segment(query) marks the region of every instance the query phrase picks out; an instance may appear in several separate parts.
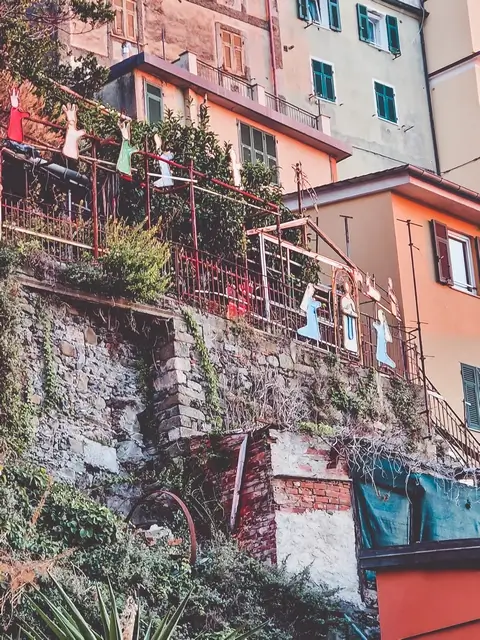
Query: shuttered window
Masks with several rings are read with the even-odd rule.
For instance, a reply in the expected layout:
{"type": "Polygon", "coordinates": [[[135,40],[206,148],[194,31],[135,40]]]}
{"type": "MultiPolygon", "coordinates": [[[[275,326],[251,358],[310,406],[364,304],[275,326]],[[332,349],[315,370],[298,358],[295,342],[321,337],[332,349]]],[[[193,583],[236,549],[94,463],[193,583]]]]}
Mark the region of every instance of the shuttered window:
{"type": "Polygon", "coordinates": [[[477,430],[480,430],[480,407],[479,403],[480,395],[479,391],[480,373],[478,368],[469,365],[461,364],[461,370],[464,394],[465,414],[466,421],[469,428],[477,430]]]}
{"type": "Polygon", "coordinates": [[[162,120],[163,116],[163,105],[162,92],[161,88],[149,83],[145,83],[146,114],[148,123],[153,124],[162,120]]]}
{"type": "Polygon", "coordinates": [[[339,0],[297,0],[297,14],[299,19],[312,23],[319,24],[324,27],[328,27],[335,31],[341,31],[341,24],[339,0]]]}
{"type": "Polygon", "coordinates": [[[357,18],[359,38],[363,41],[374,45],[381,49],[388,50],[396,56],[400,55],[401,51],[400,44],[400,39],[397,18],[394,16],[382,14],[361,4],[357,4],[357,18]]]}
{"type": "Polygon", "coordinates": [[[276,141],[275,137],[265,132],[249,126],[243,123],[239,123],[240,131],[240,138],[242,157],[242,162],[252,162],[250,163],[262,162],[271,169],[277,170],[277,160],[276,141]]]}
{"type": "Polygon", "coordinates": [[[244,54],[244,44],[242,36],[222,28],[220,33],[222,44],[223,66],[225,70],[235,75],[241,76],[245,75],[244,54]]]}
{"type": "Polygon", "coordinates": [[[314,90],[316,95],[326,100],[334,102],[336,98],[334,86],[333,71],[332,65],[316,60],[312,60],[312,70],[314,90]]]}
{"type": "Polygon", "coordinates": [[[137,40],[137,28],[136,5],[136,0],[114,0],[115,15],[113,29],[114,34],[122,37],[128,40],[135,41],[137,40]]]}
{"type": "Polygon", "coordinates": [[[386,25],[388,42],[388,46],[391,53],[398,55],[401,53],[400,47],[400,43],[398,27],[398,22],[397,18],[393,16],[387,15],[386,18],[386,25]]]}
{"type": "Polygon", "coordinates": [[[388,121],[396,123],[398,119],[397,115],[395,93],[392,87],[376,82],[374,83],[377,112],[378,117],[388,121]]]}
{"type": "Polygon", "coordinates": [[[432,220],[431,223],[432,233],[434,245],[434,252],[436,265],[437,281],[443,284],[452,284],[451,263],[448,242],[448,230],[445,224],[432,220]]]}

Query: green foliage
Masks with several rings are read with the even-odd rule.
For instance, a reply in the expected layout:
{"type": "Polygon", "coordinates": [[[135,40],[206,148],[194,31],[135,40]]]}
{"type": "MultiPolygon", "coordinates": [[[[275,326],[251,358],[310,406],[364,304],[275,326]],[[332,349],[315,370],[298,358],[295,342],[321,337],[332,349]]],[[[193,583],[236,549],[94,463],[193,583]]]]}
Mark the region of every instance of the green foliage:
{"type": "Polygon", "coordinates": [[[0,246],[0,278],[7,278],[12,272],[20,263],[20,257],[18,253],[15,248],[9,245],[2,243],[0,246]]]}
{"type": "Polygon", "coordinates": [[[51,485],[51,481],[45,470],[19,463],[6,465],[0,478],[0,526],[1,538],[9,548],[19,551],[27,551],[41,557],[46,557],[76,546],[86,548],[93,545],[114,543],[119,535],[120,523],[110,510],[98,504],[69,485],[55,482],[51,485]],[[31,525],[33,515],[43,498],[44,502],[35,527],[31,525]]]}
{"type": "Polygon", "coordinates": [[[27,451],[33,437],[32,416],[32,409],[25,397],[24,382],[25,375],[21,341],[19,340],[18,331],[17,291],[14,284],[8,279],[0,284],[0,432],[0,451],[5,450],[15,454],[21,454],[27,451]]]}
{"type": "Polygon", "coordinates": [[[215,432],[221,431],[222,427],[222,410],[220,404],[218,375],[212,362],[202,334],[198,324],[192,314],[187,308],[182,308],[182,314],[189,332],[195,340],[195,348],[199,356],[206,383],[206,387],[205,394],[207,405],[208,414],[212,423],[215,432]]]}
{"type": "Polygon", "coordinates": [[[168,245],[159,241],[157,237],[159,229],[155,227],[149,230],[144,230],[142,225],[131,227],[121,220],[110,224],[107,230],[107,250],[100,260],[109,291],[112,295],[124,295],[139,302],[152,303],[168,290],[170,279],[165,269],[170,256],[170,251],[168,245]]]}
{"type": "Polygon", "coordinates": [[[395,416],[403,432],[407,434],[409,438],[409,445],[413,451],[416,444],[421,436],[422,429],[424,425],[424,420],[422,416],[423,407],[419,398],[419,389],[407,381],[401,378],[392,378],[390,381],[390,386],[387,392],[387,397],[391,404],[395,416]]]}
{"type": "Polygon", "coordinates": [[[70,19],[76,19],[84,22],[87,29],[113,20],[114,14],[110,3],[105,0],[58,0],[54,3],[49,2],[43,3],[32,0],[2,0],[0,8],[0,68],[9,71],[18,82],[27,79],[35,84],[40,93],[50,92],[53,86],[51,79],[72,85],[83,79],[83,85],[80,81],[80,89],[91,95],[99,86],[96,82],[105,80],[105,73],[92,63],[92,56],[79,60],[79,66],[75,71],[59,62],[62,54],[68,52],[57,34],[70,19]]]}
{"type": "MultiPolygon", "coordinates": [[[[44,363],[43,371],[44,409],[53,409],[59,406],[60,400],[57,375],[54,366],[52,340],[52,320],[48,309],[47,309],[40,303],[37,309],[37,314],[42,327],[42,348],[44,363]]],[[[37,299],[40,302],[41,298],[37,299]]]]}
{"type": "Polygon", "coordinates": [[[66,284],[83,290],[88,292],[97,293],[101,292],[105,288],[104,281],[104,275],[100,264],[94,261],[88,256],[78,262],[72,262],[67,265],[62,274],[62,279],[66,284]]]}
{"type": "MultiPolygon", "coordinates": [[[[282,567],[274,568],[259,563],[238,550],[235,544],[219,539],[200,548],[196,566],[192,567],[181,558],[173,555],[169,546],[159,543],[152,547],[146,545],[141,536],[132,533],[107,509],[90,500],[72,487],[54,482],[46,496],[50,480],[44,471],[23,465],[7,465],[0,477],[0,552],[7,552],[18,560],[50,558],[68,548],[76,548],[72,555],[55,568],[55,575],[74,600],[78,609],[89,625],[98,625],[98,599],[95,592],[98,585],[103,596],[108,596],[110,582],[115,592],[118,605],[123,609],[128,596],[137,594],[154,625],[191,592],[191,598],[176,631],[176,640],[223,640],[236,629],[252,630],[268,621],[257,633],[258,640],[306,640],[326,638],[329,630],[342,628],[342,606],[332,593],[311,585],[306,573],[291,577],[282,567]],[[36,525],[32,525],[35,512],[39,515],[36,525]],[[44,509],[38,510],[43,497],[44,509]]],[[[19,620],[36,629],[39,621],[23,598],[15,613],[9,630],[14,637],[19,620]]],[[[62,605],[62,599],[50,580],[40,578],[41,593],[57,605],[62,605]]],[[[35,590],[30,592],[30,597],[39,607],[44,605],[43,597],[35,590]]],[[[9,612],[5,611],[2,623],[10,624],[9,612]]],[[[6,587],[0,580],[0,598],[6,587]]]]}
{"type": "Polygon", "coordinates": [[[332,407],[346,416],[356,419],[372,421],[378,419],[380,413],[379,408],[379,397],[375,370],[369,369],[365,374],[361,373],[356,375],[355,379],[346,377],[344,369],[338,361],[334,360],[329,362],[329,373],[328,382],[327,399],[332,407]]]}

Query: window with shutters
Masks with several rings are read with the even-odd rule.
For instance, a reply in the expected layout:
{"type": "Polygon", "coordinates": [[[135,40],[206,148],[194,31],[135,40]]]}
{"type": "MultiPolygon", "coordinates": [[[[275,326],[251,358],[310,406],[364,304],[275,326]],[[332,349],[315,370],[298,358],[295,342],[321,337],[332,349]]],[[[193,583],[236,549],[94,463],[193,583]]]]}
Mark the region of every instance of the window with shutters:
{"type": "Polygon", "coordinates": [[[333,102],[336,100],[334,82],[334,77],[333,65],[315,59],[311,59],[313,87],[315,95],[323,99],[333,102]]]}
{"type": "Polygon", "coordinates": [[[480,430],[480,370],[476,367],[469,365],[461,364],[461,371],[464,394],[464,399],[465,419],[468,427],[475,430],[480,430]]]}
{"type": "Polygon", "coordinates": [[[146,117],[146,118],[149,123],[153,124],[159,122],[163,119],[163,98],[162,89],[159,87],[146,82],[145,84],[146,117]]]}
{"type": "Polygon", "coordinates": [[[382,119],[394,123],[398,123],[398,118],[395,91],[393,87],[374,81],[374,87],[377,116],[382,119]]]}
{"type": "Polygon", "coordinates": [[[261,162],[272,169],[277,170],[277,160],[276,141],[275,137],[265,132],[240,122],[239,124],[240,134],[240,141],[242,162],[250,162],[252,163],[261,162]]]}
{"type": "Polygon", "coordinates": [[[114,0],[113,7],[114,5],[115,15],[113,29],[114,34],[128,40],[137,42],[137,13],[136,0],[114,0]]]}
{"type": "Polygon", "coordinates": [[[357,4],[357,14],[359,39],[381,49],[392,52],[395,56],[401,55],[400,40],[397,17],[383,14],[362,4],[357,4]]]}
{"type": "Polygon", "coordinates": [[[299,18],[311,24],[315,24],[335,31],[341,31],[340,6],[340,0],[297,0],[297,10],[299,18]]]}
{"type": "Polygon", "coordinates": [[[445,225],[437,221],[431,222],[436,264],[437,279],[440,283],[449,285],[454,288],[469,293],[476,294],[477,292],[474,268],[473,263],[472,238],[458,233],[450,229],[445,225]]]}
{"type": "Polygon", "coordinates": [[[220,36],[222,47],[222,56],[223,68],[230,73],[240,76],[245,76],[244,50],[244,40],[241,34],[235,33],[224,28],[220,28],[220,36]]]}

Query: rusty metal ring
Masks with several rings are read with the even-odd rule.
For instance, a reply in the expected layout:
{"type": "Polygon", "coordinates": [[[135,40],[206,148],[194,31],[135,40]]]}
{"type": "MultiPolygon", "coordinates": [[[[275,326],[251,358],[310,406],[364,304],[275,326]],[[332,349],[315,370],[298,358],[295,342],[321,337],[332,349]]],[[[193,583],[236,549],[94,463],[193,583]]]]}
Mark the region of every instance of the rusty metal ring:
{"type": "Polygon", "coordinates": [[[191,565],[195,564],[197,555],[197,540],[195,526],[190,512],[188,508],[181,498],[175,494],[165,489],[156,489],[142,496],[133,506],[126,518],[126,522],[130,522],[134,512],[139,506],[153,496],[158,495],[164,495],[170,497],[178,504],[186,519],[188,526],[190,538],[190,557],[189,561],[191,565]]]}

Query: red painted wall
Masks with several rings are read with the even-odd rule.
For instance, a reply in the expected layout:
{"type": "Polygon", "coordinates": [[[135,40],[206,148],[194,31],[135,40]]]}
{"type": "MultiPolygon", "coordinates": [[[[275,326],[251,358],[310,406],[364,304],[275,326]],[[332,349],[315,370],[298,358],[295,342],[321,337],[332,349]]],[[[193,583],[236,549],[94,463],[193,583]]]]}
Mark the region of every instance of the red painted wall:
{"type": "Polygon", "coordinates": [[[410,638],[424,638],[428,640],[473,640],[480,637],[480,570],[455,569],[435,570],[412,570],[377,571],[377,580],[381,633],[382,640],[406,640],[410,638]],[[462,623],[467,623],[460,627],[451,628],[462,623]]]}

